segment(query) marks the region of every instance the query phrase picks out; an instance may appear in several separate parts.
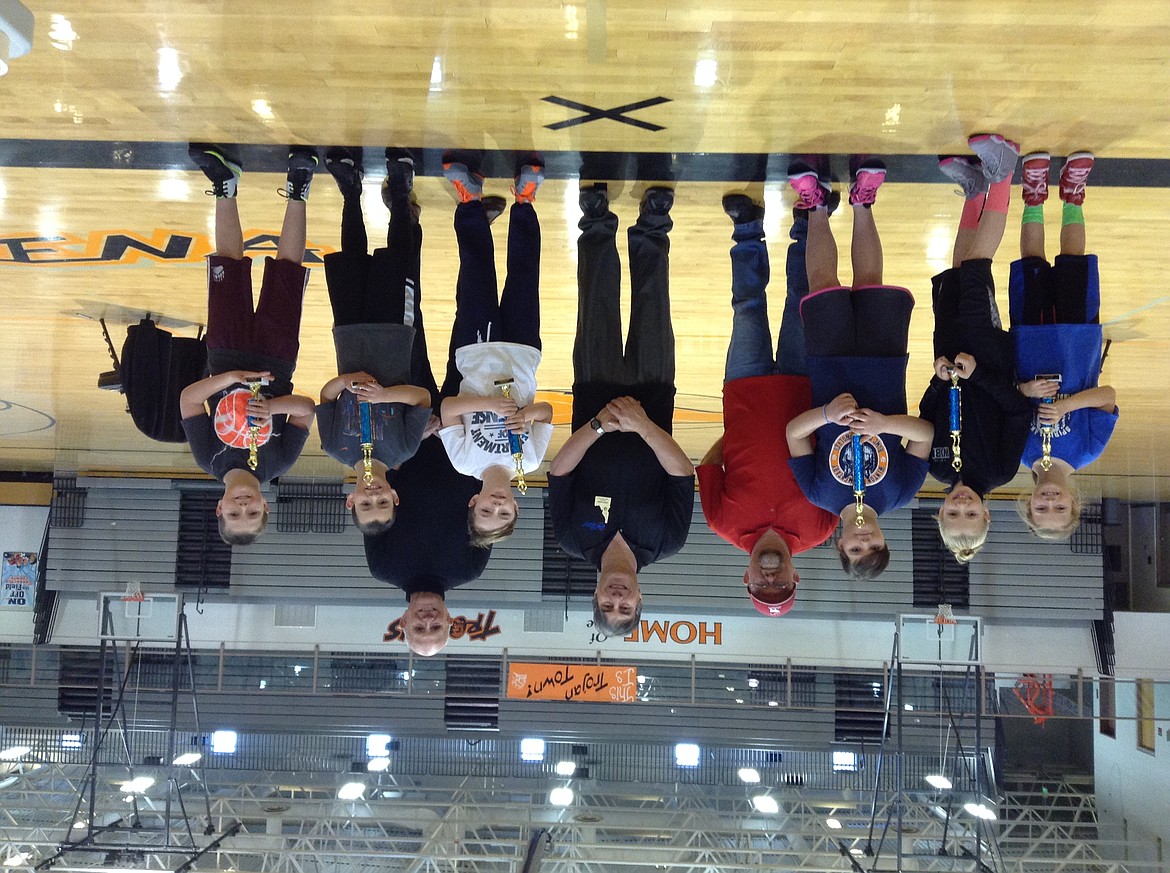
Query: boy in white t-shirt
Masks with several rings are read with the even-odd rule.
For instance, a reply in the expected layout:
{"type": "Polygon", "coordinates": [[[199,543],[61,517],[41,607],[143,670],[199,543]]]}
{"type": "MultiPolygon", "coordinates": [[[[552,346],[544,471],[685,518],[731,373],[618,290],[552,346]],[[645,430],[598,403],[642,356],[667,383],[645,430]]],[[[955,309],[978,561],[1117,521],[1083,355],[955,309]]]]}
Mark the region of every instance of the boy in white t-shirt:
{"type": "Polygon", "coordinates": [[[442,400],[440,437],[455,470],[482,480],[482,488],[469,502],[468,525],[471,545],[485,547],[508,537],[514,530],[519,511],[510,484],[516,470],[509,434],[519,435],[524,473],[535,471],[542,462],[553,431],[551,405],[535,402],[536,371],[541,359],[539,296],[540,228],[532,202],[544,175],[539,160],[530,157],[515,176],[515,202],[509,214],[507,274],[502,293],[498,296],[490,221],[482,200],[483,176],[461,163],[444,161],[444,172],[460,200],[453,219],[461,258],[456,293],[457,311],[451,339],[451,362],[462,376],[459,395],[442,400]],[[501,386],[507,383],[509,396],[505,397],[501,386]]]}

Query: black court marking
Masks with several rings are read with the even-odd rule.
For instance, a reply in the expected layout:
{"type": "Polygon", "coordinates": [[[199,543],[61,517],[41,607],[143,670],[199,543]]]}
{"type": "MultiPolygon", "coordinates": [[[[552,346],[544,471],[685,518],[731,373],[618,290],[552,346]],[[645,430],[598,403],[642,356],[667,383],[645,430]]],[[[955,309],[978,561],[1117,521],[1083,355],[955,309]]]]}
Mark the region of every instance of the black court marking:
{"type": "Polygon", "coordinates": [[[626,113],[670,102],[669,98],[659,96],[609,109],[603,109],[556,96],[549,96],[541,99],[547,102],[583,113],[583,115],[545,126],[549,130],[559,130],[603,119],[611,120],[654,132],[667,129],[663,126],[633,118],[627,117],[626,113]]]}
{"type": "MultiPolygon", "coordinates": [[[[590,152],[569,149],[544,151],[546,178],[568,180],[580,178],[637,181],[744,183],[785,181],[787,165],[794,156],[787,153],[683,152],[590,152]]],[[[0,139],[0,168],[73,168],[103,170],[186,170],[202,185],[202,176],[188,158],[188,142],[142,141],[0,139]]],[[[1092,177],[1091,187],[1170,188],[1170,158],[1112,158],[1098,154],[1092,177]]],[[[935,154],[879,153],[889,169],[889,183],[932,183],[954,188],[954,183],[940,174],[935,154]]],[[[249,173],[285,173],[288,147],[274,144],[235,143],[245,169],[243,185],[250,190],[249,173]]],[[[487,149],[481,153],[481,170],[491,178],[512,179],[517,152],[487,149]]],[[[417,176],[441,177],[443,148],[413,148],[417,176]]],[[[378,178],[385,168],[381,158],[383,147],[370,143],[366,148],[367,178],[378,178]]],[[[825,155],[838,179],[848,178],[848,154],[825,155]]],[[[1054,155],[1052,179],[1062,159],[1054,155]]],[[[455,148],[460,144],[453,142],[445,148],[455,148]]],[[[323,166],[317,172],[327,174],[323,166]]]]}

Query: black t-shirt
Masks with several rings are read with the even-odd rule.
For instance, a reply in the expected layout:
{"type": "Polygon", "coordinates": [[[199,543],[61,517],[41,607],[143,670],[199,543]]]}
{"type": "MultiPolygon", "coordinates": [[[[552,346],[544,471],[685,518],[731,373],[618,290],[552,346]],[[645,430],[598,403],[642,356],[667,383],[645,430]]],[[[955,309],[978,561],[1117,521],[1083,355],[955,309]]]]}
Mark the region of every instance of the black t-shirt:
{"type": "MultiPolygon", "coordinates": [[[[549,507],[556,540],[567,553],[582,558],[600,569],[602,554],[619,531],[633,552],[639,569],[660,559],[678,553],[686,542],[694,507],[694,476],[669,476],[640,435],[630,433],[608,433],[591,446],[573,472],[564,476],[549,476],[549,507]]],[[[573,421],[575,431],[579,422],[587,423],[611,398],[628,395],[640,400],[653,422],[670,433],[673,408],[674,387],[662,384],[627,386],[593,383],[574,385],[573,421]]]]}
{"type": "MultiPolygon", "coordinates": [[[[238,383],[208,398],[207,405],[213,411],[182,420],[183,429],[195,460],[202,469],[222,482],[227,472],[234,469],[248,470],[247,428],[246,415],[243,410],[250,395],[249,387],[238,383]]],[[[261,483],[266,483],[286,472],[296,462],[308,436],[308,430],[287,423],[286,414],[272,415],[270,426],[261,430],[257,455],[258,467],[253,473],[261,483]]],[[[292,364],[268,357],[229,350],[209,349],[209,368],[212,375],[236,369],[270,370],[275,378],[260,390],[266,399],[292,394],[292,364]]]]}
{"type": "Polygon", "coordinates": [[[401,500],[394,525],[384,533],[364,539],[367,563],[373,577],[402,589],[408,598],[416,592],[442,593],[478,578],[485,569],[491,550],[470,547],[467,525],[468,500],[481,489],[478,480],[458,473],[451,465],[441,442],[436,436],[423,439],[415,455],[388,475],[401,500]]]}

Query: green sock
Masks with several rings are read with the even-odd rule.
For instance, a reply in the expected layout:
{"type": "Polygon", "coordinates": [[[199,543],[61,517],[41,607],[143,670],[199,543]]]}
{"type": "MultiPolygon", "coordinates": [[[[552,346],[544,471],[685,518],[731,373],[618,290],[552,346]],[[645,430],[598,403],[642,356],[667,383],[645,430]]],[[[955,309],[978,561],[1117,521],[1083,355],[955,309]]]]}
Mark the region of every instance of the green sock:
{"type": "Polygon", "coordinates": [[[1084,225],[1085,223],[1082,206],[1064,202],[1062,212],[1062,225],[1079,224],[1084,225]]]}
{"type": "Polygon", "coordinates": [[[1036,223],[1043,224],[1044,220],[1044,214],[1043,205],[1030,206],[1025,205],[1023,212],[1022,224],[1036,223]]]}

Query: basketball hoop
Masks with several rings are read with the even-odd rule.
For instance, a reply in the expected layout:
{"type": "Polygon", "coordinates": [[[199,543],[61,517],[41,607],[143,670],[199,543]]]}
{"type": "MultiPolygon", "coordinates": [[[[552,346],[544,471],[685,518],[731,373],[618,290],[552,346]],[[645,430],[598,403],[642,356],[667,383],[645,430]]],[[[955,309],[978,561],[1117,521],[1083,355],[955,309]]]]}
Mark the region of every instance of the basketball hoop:
{"type": "Polygon", "coordinates": [[[123,594],[120,598],[122,602],[141,602],[145,600],[145,596],[138,581],[131,581],[127,583],[126,588],[123,594]]]}
{"type": "Polygon", "coordinates": [[[934,624],[941,626],[946,625],[956,625],[957,621],[954,616],[951,605],[947,604],[940,604],[936,615],[934,619],[934,624]]]}
{"type": "Polygon", "coordinates": [[[1054,715],[1054,702],[1053,679],[1052,674],[1034,674],[1028,673],[1018,678],[1013,688],[1014,693],[1029,714],[1033,716],[1033,723],[1043,727],[1047,718],[1054,715]]]}

